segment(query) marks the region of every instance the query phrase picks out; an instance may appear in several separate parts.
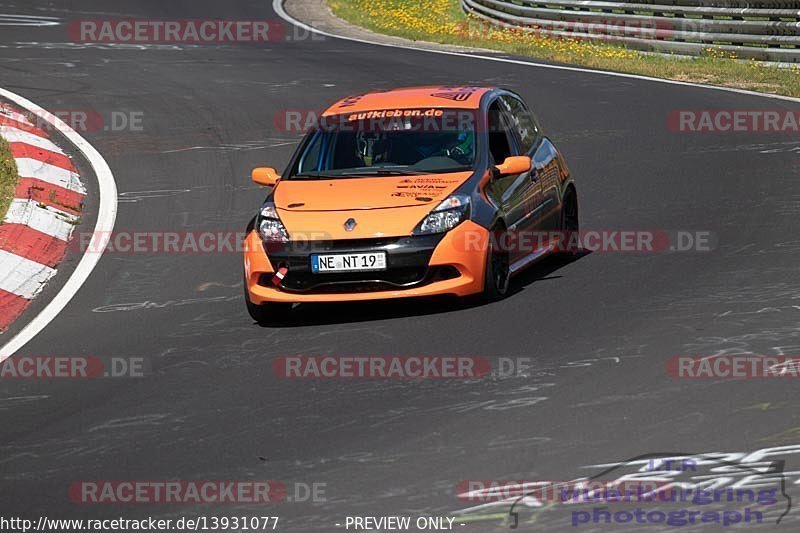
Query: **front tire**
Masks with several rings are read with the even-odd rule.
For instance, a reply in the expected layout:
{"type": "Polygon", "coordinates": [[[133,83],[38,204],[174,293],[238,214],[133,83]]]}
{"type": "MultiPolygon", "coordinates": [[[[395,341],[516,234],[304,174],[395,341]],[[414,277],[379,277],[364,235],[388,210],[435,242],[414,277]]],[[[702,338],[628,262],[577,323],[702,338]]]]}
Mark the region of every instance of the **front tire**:
{"type": "Polygon", "coordinates": [[[259,305],[255,304],[250,301],[247,285],[245,280],[244,287],[244,297],[248,313],[253,320],[260,324],[267,324],[279,322],[288,320],[292,307],[292,303],[278,303],[270,302],[259,305]]]}
{"type": "Polygon", "coordinates": [[[507,295],[510,282],[510,269],[509,256],[508,251],[498,250],[496,243],[502,241],[498,237],[503,230],[498,231],[496,230],[491,232],[487,247],[484,286],[481,296],[481,300],[486,303],[501,300],[507,295]]]}

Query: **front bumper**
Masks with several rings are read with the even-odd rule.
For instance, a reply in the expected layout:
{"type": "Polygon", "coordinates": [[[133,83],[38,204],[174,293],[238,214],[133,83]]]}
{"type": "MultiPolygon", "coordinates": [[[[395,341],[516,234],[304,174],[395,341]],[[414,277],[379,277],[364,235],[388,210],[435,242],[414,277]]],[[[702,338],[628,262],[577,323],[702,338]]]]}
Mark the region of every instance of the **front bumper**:
{"type": "Polygon", "coordinates": [[[468,220],[444,235],[384,238],[364,240],[291,243],[275,246],[270,245],[268,251],[255,229],[249,233],[245,241],[244,266],[247,288],[251,303],[280,302],[297,303],[374,300],[421,296],[444,295],[465,296],[483,291],[486,246],[488,241],[488,230],[468,220]],[[315,274],[310,271],[310,257],[312,253],[374,252],[387,251],[387,271],[366,273],[315,274]],[[286,267],[288,271],[280,288],[270,282],[277,268],[286,267]]]}

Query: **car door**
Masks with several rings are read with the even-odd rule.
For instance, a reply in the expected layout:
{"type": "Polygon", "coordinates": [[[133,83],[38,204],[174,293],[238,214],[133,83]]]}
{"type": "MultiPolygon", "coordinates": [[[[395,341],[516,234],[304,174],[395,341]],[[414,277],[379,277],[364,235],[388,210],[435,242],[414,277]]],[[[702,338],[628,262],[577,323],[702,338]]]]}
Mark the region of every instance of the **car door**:
{"type": "Polygon", "coordinates": [[[543,231],[550,232],[560,231],[561,227],[561,186],[564,174],[561,165],[561,158],[556,148],[548,138],[544,137],[533,157],[533,165],[536,170],[541,188],[542,196],[540,219],[540,226],[543,231]]]}
{"type": "Polygon", "coordinates": [[[515,131],[521,136],[523,146],[528,146],[528,155],[532,156],[533,168],[532,175],[538,186],[536,214],[531,221],[531,225],[544,234],[549,235],[561,229],[561,198],[563,181],[568,174],[562,158],[553,143],[543,134],[534,115],[523,101],[515,95],[507,95],[507,99],[516,125],[515,131]],[[536,132],[532,137],[531,132],[536,132]]]}
{"type": "MultiPolygon", "coordinates": [[[[536,188],[529,172],[520,174],[493,177],[488,187],[489,193],[501,208],[505,215],[505,222],[511,232],[515,233],[527,229],[536,200],[536,188]]],[[[514,131],[513,121],[508,103],[500,96],[488,108],[488,117],[490,162],[494,165],[502,163],[508,156],[523,155],[520,150],[520,142],[514,131]]],[[[525,254],[530,250],[520,250],[518,246],[512,245],[519,240],[514,238],[509,254],[512,262],[525,254]]]]}
{"type": "MultiPolygon", "coordinates": [[[[531,232],[535,237],[531,239],[519,239],[523,242],[530,244],[526,252],[533,252],[539,241],[538,237],[542,229],[544,212],[542,183],[540,177],[540,168],[533,163],[531,172],[526,175],[525,191],[521,201],[523,214],[515,229],[520,232],[531,232]]],[[[510,93],[501,97],[511,124],[511,131],[515,138],[521,155],[527,155],[534,161],[537,152],[542,141],[538,126],[533,117],[521,99],[510,93]]]]}

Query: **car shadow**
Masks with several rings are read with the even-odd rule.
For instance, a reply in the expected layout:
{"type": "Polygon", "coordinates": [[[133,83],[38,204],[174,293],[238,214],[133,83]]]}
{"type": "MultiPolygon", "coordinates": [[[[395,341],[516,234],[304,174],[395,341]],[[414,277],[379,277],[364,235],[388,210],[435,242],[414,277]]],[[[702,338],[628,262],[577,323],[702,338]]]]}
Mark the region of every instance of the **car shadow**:
{"type": "MultiPolygon", "coordinates": [[[[296,305],[286,320],[258,325],[269,328],[285,328],[363,322],[419,316],[427,316],[491,305],[470,297],[462,298],[444,295],[432,297],[406,298],[357,302],[311,303],[296,305]]],[[[567,265],[581,259],[591,252],[587,252],[574,256],[550,256],[538,261],[513,278],[509,290],[508,298],[513,298],[533,283],[560,279],[562,276],[552,274],[567,265]]]]}
{"type": "Polygon", "coordinates": [[[591,254],[591,251],[586,250],[578,254],[570,255],[553,255],[546,257],[525,269],[512,279],[507,297],[512,297],[516,294],[523,291],[530,285],[537,282],[559,279],[563,277],[559,275],[554,276],[550,275],[567,265],[577,261],[591,254]]]}

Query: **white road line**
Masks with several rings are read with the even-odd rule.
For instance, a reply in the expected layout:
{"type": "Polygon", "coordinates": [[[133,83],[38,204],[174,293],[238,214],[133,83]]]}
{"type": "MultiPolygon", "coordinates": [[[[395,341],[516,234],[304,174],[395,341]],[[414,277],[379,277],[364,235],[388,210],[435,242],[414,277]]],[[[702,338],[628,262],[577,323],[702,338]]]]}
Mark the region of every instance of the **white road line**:
{"type": "Polygon", "coordinates": [[[10,143],[24,143],[42,149],[61,154],[65,154],[60,148],[47,138],[10,126],[4,126],[0,125],[0,135],[10,143]]]}
{"type": "Polygon", "coordinates": [[[713,90],[800,103],[800,98],[758,92],[740,89],[664,79],[625,73],[605,71],[573,66],[553,65],[538,63],[530,61],[482,55],[478,53],[467,53],[441,50],[410,45],[399,45],[388,43],[383,43],[357,38],[333,34],[310,26],[296,19],[287,13],[283,7],[284,0],[273,0],[273,8],[277,15],[285,21],[307,31],[332,38],[384,47],[454,56],[540,68],[546,69],[585,73],[647,81],[651,82],[713,90]]]}
{"type": "MultiPolygon", "coordinates": [[[[99,191],[98,214],[91,242],[87,250],[105,250],[113,230],[117,213],[117,187],[111,170],[101,154],[87,141],[60,119],[29,100],[0,87],[0,95],[40,117],[61,132],[64,137],[77,148],[90,164],[98,181],[99,191]]],[[[84,253],[70,277],[55,297],[45,307],[42,311],[0,349],[0,362],[10,357],[39,333],[62,311],[86,281],[104,254],[100,252],[84,253]]]]}
{"type": "Polygon", "coordinates": [[[4,221],[11,224],[19,224],[28,226],[33,229],[58,239],[67,241],[71,235],[77,221],[80,217],[46,206],[41,206],[35,201],[27,199],[14,199],[11,203],[4,221]]]}
{"type": "Polygon", "coordinates": [[[22,178],[34,178],[86,195],[86,191],[80,180],[80,176],[74,172],[30,158],[20,158],[16,160],[19,176],[22,178]]]}
{"type": "Polygon", "coordinates": [[[55,275],[56,270],[44,265],[4,250],[0,250],[0,289],[27,299],[33,299],[47,281],[55,275]]]}
{"type": "Polygon", "coordinates": [[[30,15],[21,15],[1,13],[0,16],[0,26],[51,26],[60,24],[60,19],[54,17],[30,15]]]}

